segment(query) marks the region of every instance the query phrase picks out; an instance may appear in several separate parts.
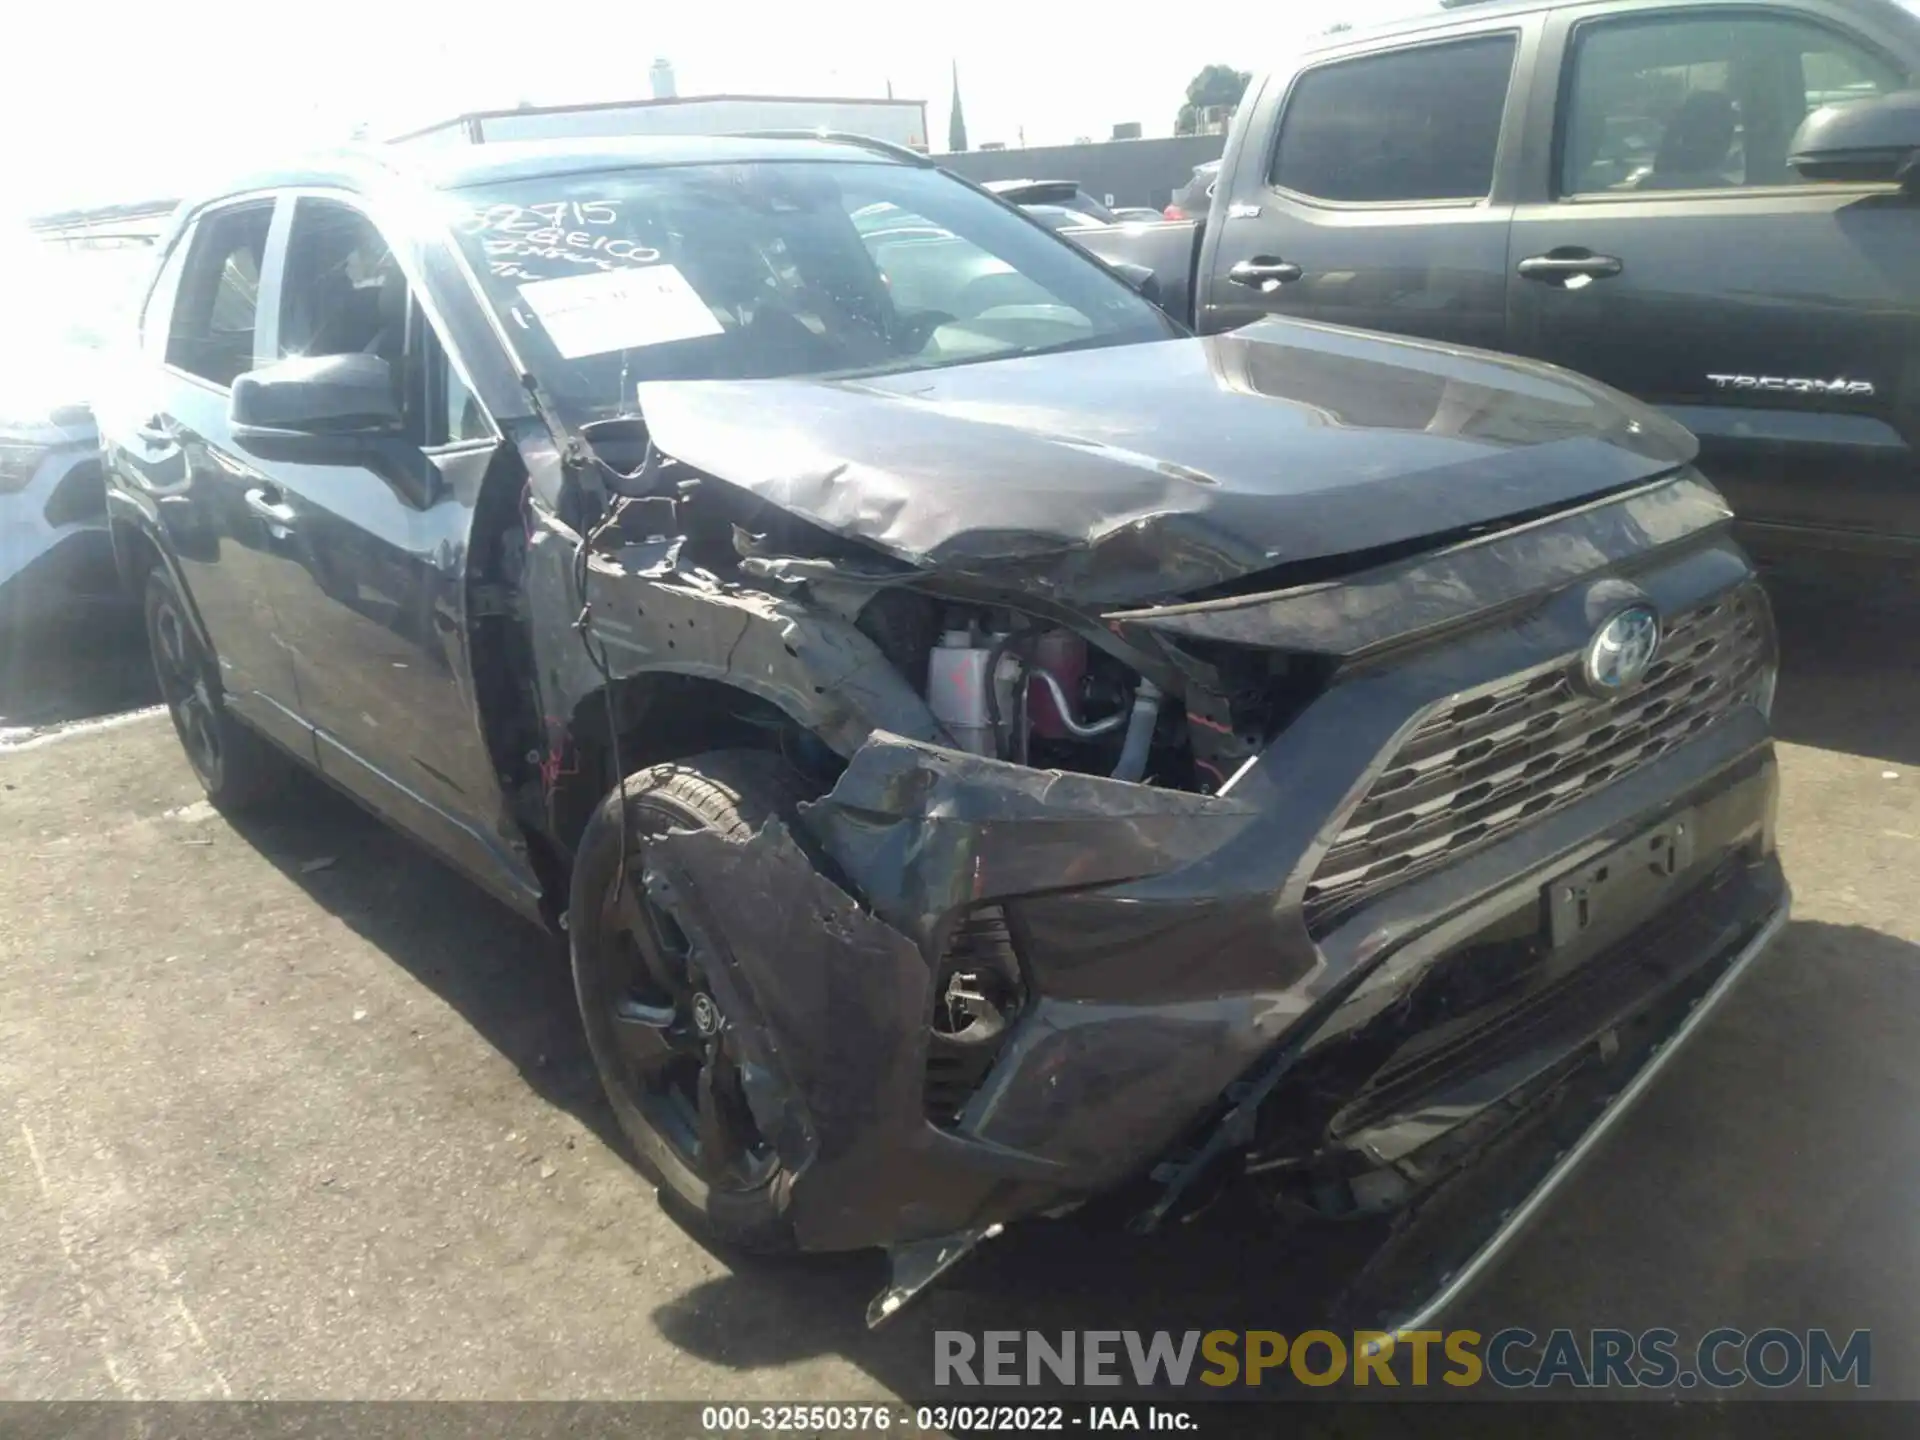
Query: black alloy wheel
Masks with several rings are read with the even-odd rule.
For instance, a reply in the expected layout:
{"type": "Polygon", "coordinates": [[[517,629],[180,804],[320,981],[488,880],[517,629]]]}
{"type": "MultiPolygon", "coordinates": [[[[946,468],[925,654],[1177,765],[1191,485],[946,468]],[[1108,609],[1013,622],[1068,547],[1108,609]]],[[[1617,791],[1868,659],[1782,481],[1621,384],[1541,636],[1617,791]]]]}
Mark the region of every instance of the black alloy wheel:
{"type": "Polygon", "coordinates": [[[708,981],[708,960],[681,921],[684,900],[645,865],[647,840],[673,830],[709,830],[744,841],[775,816],[788,818],[809,792],[800,776],[776,756],[758,751],[719,751],[637,772],[604,800],[586,828],[575,856],[568,926],[576,988],[591,1053],[615,1115],[642,1160],[681,1207],[698,1215],[717,1237],[746,1248],[771,1252],[792,1247],[786,1216],[787,1172],[749,1104],[738,1033],[708,981]]]}
{"type": "Polygon", "coordinates": [[[674,914],[674,896],[637,873],[622,883],[617,879],[604,887],[601,924],[613,980],[606,1001],[625,1083],[648,1122],[711,1187],[744,1192],[765,1184],[778,1164],[771,1145],[760,1135],[746,1101],[736,1038],[707,982],[704,963],[674,914]]]}

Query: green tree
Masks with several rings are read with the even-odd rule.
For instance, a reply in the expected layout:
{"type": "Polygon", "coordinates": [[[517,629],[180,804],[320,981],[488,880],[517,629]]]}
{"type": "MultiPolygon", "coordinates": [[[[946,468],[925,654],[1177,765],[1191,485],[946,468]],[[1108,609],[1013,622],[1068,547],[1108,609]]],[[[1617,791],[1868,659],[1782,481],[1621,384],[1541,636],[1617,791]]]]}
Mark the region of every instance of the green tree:
{"type": "Polygon", "coordinates": [[[952,98],[949,123],[948,152],[964,152],[969,148],[957,75],[957,61],[953,61],[952,73],[952,98]]]}
{"type": "Polygon", "coordinates": [[[1203,68],[1186,87],[1186,102],[1181,106],[1176,122],[1176,134],[1193,134],[1198,130],[1200,111],[1215,106],[1234,106],[1238,104],[1251,80],[1251,72],[1236,70],[1224,64],[1210,64],[1203,68]]]}

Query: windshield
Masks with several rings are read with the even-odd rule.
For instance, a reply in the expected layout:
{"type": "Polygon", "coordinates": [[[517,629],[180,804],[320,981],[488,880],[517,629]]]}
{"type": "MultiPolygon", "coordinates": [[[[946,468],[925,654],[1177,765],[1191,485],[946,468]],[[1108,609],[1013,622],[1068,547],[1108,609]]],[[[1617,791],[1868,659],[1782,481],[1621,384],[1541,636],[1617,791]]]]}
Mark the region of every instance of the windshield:
{"type": "Polygon", "coordinates": [[[948,366],[1044,351],[1160,340],[1179,333],[1160,312],[1105,270],[984,195],[933,170],[886,163],[788,161],[677,166],[560,176],[456,190],[453,228],[526,362],[563,412],[580,421],[630,411],[640,381],[857,375],[948,366]]]}

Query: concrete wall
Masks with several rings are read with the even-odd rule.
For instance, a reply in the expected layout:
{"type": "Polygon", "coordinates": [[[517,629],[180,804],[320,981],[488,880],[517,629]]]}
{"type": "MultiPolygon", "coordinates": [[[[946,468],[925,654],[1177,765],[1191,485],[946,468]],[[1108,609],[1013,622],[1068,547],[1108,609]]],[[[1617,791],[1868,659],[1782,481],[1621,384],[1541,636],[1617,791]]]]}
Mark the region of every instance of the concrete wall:
{"type": "Polygon", "coordinates": [[[994,151],[970,151],[935,156],[939,164],[977,182],[1011,179],[1072,179],[1088,192],[1115,205],[1164,207],[1174,190],[1188,182],[1195,165],[1221,157],[1226,139],[1222,134],[1205,135],[994,151]]]}
{"type": "Polygon", "coordinates": [[[478,119],[483,141],[618,136],[639,134],[718,135],[768,129],[823,129],[867,135],[911,148],[926,149],[925,103],[914,101],[715,96],[683,97],[670,101],[488,114],[478,119]]]}

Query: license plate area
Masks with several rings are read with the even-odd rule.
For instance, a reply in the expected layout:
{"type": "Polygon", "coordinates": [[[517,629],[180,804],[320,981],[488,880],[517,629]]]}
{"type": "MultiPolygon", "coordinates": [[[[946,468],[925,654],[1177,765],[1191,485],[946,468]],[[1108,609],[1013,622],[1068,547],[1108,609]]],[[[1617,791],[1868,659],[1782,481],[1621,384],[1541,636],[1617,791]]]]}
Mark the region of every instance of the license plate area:
{"type": "Polygon", "coordinates": [[[1558,950],[1598,931],[1609,929],[1626,917],[1643,918],[1652,912],[1692,864],[1695,828],[1691,811],[1671,817],[1577,870],[1557,878],[1545,888],[1550,940],[1558,950]]]}

